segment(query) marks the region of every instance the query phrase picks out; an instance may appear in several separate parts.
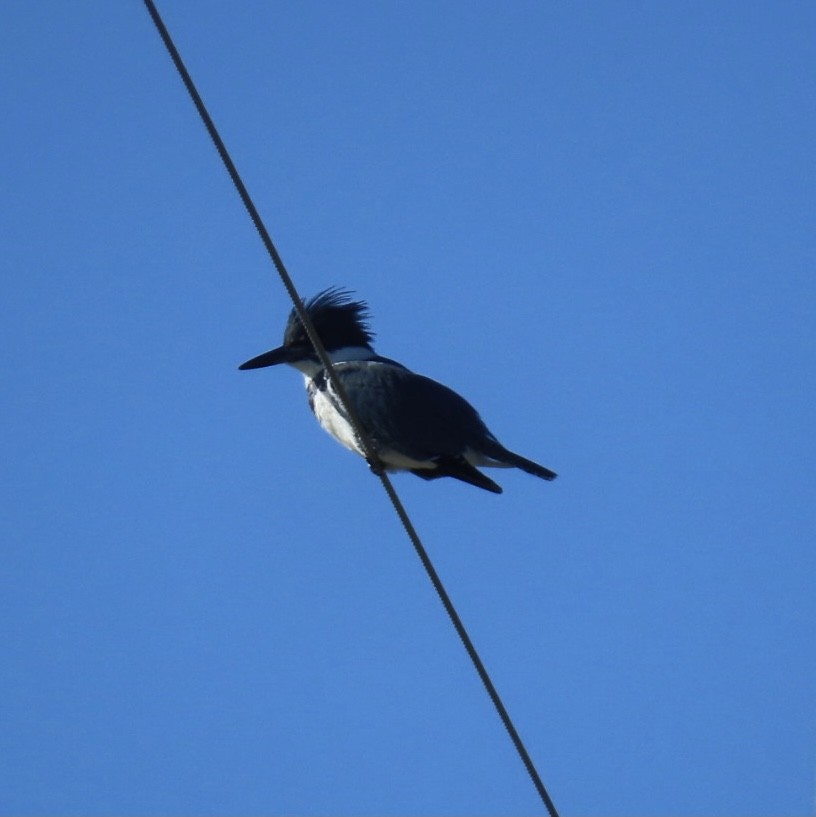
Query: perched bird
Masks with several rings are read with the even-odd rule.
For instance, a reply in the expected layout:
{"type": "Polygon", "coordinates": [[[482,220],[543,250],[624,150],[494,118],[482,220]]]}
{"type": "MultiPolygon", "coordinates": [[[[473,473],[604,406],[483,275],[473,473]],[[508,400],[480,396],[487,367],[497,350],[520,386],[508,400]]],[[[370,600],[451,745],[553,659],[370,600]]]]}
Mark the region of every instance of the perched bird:
{"type": "MultiPolygon", "coordinates": [[[[360,421],[387,471],[408,471],[426,480],[451,477],[498,494],[502,488],[478,470],[477,466],[518,468],[546,480],[554,480],[556,473],[505,448],[488,429],[474,408],[456,392],[431,379],[415,373],[396,361],[377,355],[372,347],[373,335],[368,326],[369,311],[365,302],[353,300],[349,291],[331,287],[305,302],[305,307],[360,421]]],[[[294,309],[290,314],[284,332],[283,345],[244,362],[239,368],[245,370],[287,363],[303,373],[310,407],[322,427],[346,448],[365,456],[324,369],[294,309]]]]}

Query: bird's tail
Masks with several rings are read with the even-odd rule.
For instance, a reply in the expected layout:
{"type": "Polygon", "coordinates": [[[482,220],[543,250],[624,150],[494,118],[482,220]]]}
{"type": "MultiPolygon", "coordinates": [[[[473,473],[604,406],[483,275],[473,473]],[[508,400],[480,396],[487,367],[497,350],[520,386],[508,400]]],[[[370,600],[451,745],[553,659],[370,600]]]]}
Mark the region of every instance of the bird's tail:
{"type": "Polygon", "coordinates": [[[500,486],[462,458],[441,458],[436,461],[436,469],[413,469],[412,473],[426,480],[432,480],[443,477],[452,477],[499,495],[503,492],[500,486]]]}
{"type": "Polygon", "coordinates": [[[511,451],[505,448],[497,441],[491,443],[483,449],[483,453],[499,462],[508,466],[516,467],[528,473],[549,481],[555,480],[557,473],[537,463],[511,451]]]}

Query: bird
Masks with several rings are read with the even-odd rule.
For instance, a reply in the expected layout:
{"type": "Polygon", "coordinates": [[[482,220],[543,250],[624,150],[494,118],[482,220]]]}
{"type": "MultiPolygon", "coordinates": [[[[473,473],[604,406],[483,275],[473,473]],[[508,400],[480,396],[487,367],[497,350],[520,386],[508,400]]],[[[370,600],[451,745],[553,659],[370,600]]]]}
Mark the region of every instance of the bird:
{"type": "MultiPolygon", "coordinates": [[[[365,301],[353,299],[353,291],[331,286],[303,303],[359,421],[370,440],[384,471],[407,471],[427,481],[450,477],[499,495],[502,488],[477,468],[482,467],[514,467],[551,482],[557,473],[506,448],[487,427],[475,408],[456,392],[446,386],[374,351],[369,308],[365,301]]],[[[240,364],[239,370],[250,370],[286,363],[304,375],[309,405],[320,425],[345,448],[366,457],[345,410],[294,308],[286,323],[282,345],[240,364]]]]}

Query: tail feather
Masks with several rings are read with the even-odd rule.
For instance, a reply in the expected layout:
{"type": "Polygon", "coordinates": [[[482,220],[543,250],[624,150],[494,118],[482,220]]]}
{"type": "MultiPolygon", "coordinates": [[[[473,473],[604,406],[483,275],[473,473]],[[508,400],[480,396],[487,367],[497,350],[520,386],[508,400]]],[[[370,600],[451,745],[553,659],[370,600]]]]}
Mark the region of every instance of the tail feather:
{"type": "Polygon", "coordinates": [[[555,472],[539,464],[505,448],[497,442],[486,448],[483,453],[501,462],[519,469],[548,481],[554,480],[557,476],[555,472]]]}
{"type": "Polygon", "coordinates": [[[493,493],[501,494],[503,490],[500,486],[462,458],[452,458],[437,458],[435,469],[412,469],[410,472],[426,480],[432,480],[444,477],[452,477],[493,493]]]}

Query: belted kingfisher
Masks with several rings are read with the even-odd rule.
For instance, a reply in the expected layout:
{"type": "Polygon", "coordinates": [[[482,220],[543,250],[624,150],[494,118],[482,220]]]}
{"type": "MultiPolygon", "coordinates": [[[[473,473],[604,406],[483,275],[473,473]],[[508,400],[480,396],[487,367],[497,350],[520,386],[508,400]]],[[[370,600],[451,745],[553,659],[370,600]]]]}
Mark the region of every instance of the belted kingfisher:
{"type": "MultiPolygon", "coordinates": [[[[369,313],[366,302],[352,300],[350,291],[331,287],[303,303],[353,406],[386,471],[408,471],[426,480],[451,477],[498,494],[503,489],[475,467],[515,467],[546,480],[554,480],[556,473],[505,448],[488,429],[475,409],[457,393],[436,381],[415,373],[396,361],[377,355],[372,347],[373,335],[368,325],[369,313]]],[[[286,363],[303,372],[310,407],[322,427],[346,448],[364,456],[348,419],[296,313],[292,309],[285,328],[282,346],[255,357],[239,366],[242,371],[286,363]]]]}

